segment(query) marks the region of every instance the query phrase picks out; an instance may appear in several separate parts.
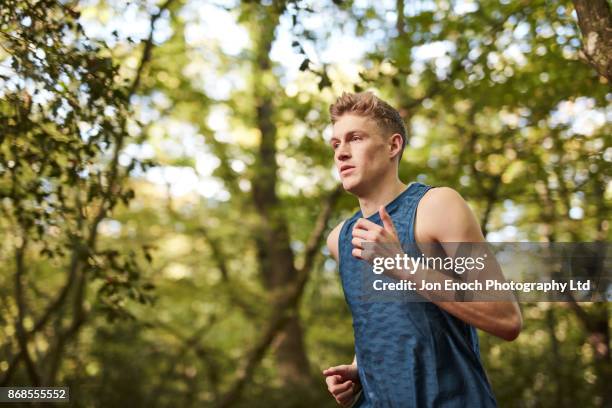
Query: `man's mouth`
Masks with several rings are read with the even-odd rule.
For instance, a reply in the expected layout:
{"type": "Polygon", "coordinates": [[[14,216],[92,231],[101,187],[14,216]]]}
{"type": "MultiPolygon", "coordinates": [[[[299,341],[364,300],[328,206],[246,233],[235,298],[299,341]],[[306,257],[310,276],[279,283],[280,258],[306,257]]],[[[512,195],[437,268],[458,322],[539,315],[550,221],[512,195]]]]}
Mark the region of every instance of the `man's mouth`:
{"type": "Polygon", "coordinates": [[[344,165],[340,167],[340,173],[341,175],[345,175],[349,173],[354,169],[355,169],[355,166],[348,165],[344,165]]]}

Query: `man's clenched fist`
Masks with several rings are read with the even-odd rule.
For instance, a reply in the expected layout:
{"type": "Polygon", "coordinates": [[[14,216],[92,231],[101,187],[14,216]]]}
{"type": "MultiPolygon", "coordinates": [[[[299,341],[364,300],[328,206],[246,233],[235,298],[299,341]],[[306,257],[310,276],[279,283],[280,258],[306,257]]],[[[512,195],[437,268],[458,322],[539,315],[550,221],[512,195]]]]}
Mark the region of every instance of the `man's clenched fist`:
{"type": "Polygon", "coordinates": [[[398,234],[391,218],[384,207],[380,207],[379,212],[383,225],[383,227],[365,218],[361,218],[356,222],[352,232],[352,244],[353,246],[352,255],[359,259],[365,260],[371,263],[375,257],[394,257],[395,255],[403,253],[398,234]],[[364,244],[369,244],[366,250],[364,244]]]}
{"type": "Polygon", "coordinates": [[[329,368],[323,371],[323,373],[326,377],[326,383],[329,391],[338,403],[343,407],[348,406],[352,403],[354,398],[361,388],[358,372],[356,364],[349,365],[341,365],[329,368]]]}

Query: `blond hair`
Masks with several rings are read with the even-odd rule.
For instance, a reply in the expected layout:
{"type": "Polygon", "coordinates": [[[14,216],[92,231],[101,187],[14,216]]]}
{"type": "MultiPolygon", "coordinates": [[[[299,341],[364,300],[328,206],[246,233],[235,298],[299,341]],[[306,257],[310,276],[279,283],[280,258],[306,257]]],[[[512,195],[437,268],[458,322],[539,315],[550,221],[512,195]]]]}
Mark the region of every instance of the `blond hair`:
{"type": "Polygon", "coordinates": [[[376,96],[371,92],[351,93],[343,92],[341,96],[330,106],[329,110],[332,124],[334,124],[345,114],[350,113],[371,118],[375,121],[381,130],[389,134],[400,134],[402,138],[402,147],[398,156],[398,161],[401,160],[402,154],[407,142],[407,131],[399,112],[386,102],[376,96]]]}

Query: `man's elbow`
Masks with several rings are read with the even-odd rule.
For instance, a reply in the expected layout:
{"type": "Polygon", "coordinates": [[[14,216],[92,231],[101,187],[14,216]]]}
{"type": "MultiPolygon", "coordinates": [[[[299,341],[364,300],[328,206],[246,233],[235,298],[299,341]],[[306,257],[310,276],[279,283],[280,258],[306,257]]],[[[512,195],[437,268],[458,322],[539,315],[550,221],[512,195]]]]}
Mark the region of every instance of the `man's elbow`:
{"type": "Polygon", "coordinates": [[[507,341],[512,341],[516,339],[519,335],[522,329],[522,325],[523,325],[521,313],[517,311],[517,312],[513,314],[511,318],[507,319],[502,330],[500,332],[498,336],[507,341]]]}

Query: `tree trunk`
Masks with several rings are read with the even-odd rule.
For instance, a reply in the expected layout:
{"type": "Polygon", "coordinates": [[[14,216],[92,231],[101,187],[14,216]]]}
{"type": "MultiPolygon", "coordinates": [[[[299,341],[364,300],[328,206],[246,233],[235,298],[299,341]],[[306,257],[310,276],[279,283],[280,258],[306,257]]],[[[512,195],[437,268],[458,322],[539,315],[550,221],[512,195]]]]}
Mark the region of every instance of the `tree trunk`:
{"type": "MultiPolygon", "coordinates": [[[[256,241],[260,272],[265,287],[275,298],[294,285],[298,276],[294,261],[294,254],[290,246],[289,230],[276,191],[278,167],[276,160],[276,142],[277,130],[273,117],[274,109],[272,97],[273,93],[270,87],[273,76],[269,54],[274,38],[274,33],[284,8],[278,5],[268,7],[256,6],[251,10],[256,17],[257,26],[253,27],[255,51],[254,72],[254,98],[256,105],[256,126],[260,131],[261,139],[252,182],[254,203],[260,218],[256,233],[256,241]]],[[[276,357],[278,372],[282,382],[295,384],[308,384],[310,380],[309,366],[303,338],[303,334],[296,306],[294,310],[290,311],[292,315],[279,334],[276,345],[276,357]]]]}
{"type": "Polygon", "coordinates": [[[610,82],[612,82],[612,14],[608,0],[573,0],[578,17],[578,21],[583,37],[583,51],[588,62],[596,69],[598,73],[606,78],[610,82]]]}

